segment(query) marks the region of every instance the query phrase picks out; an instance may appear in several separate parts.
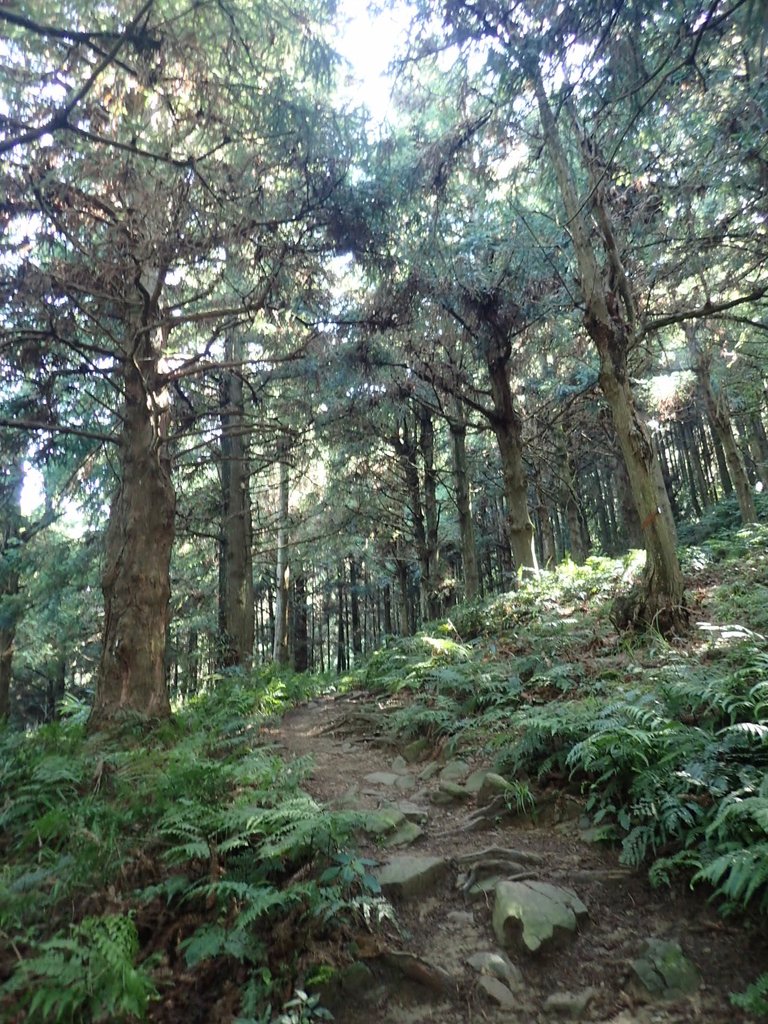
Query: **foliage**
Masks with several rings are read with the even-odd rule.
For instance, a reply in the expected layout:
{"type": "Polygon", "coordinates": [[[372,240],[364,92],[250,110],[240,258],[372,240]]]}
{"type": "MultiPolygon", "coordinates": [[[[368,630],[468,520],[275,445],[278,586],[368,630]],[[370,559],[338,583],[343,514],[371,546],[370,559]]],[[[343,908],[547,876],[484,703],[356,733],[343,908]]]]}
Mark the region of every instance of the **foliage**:
{"type": "Polygon", "coordinates": [[[75,716],[27,735],[6,730],[0,736],[4,786],[0,818],[4,862],[0,925],[9,953],[0,959],[0,1006],[5,1014],[25,1008],[39,1020],[144,1019],[152,995],[165,984],[154,955],[182,956],[189,971],[203,970],[216,959],[235,966],[219,974],[240,970],[251,977],[249,1000],[258,1013],[265,1013],[306,945],[307,949],[365,913],[378,894],[367,863],[343,850],[360,819],[354,813],[326,811],[299,788],[309,764],[281,761],[261,731],[268,715],[282,707],[273,674],[263,677],[219,680],[218,687],[190,701],[173,720],[150,733],[129,723],[114,735],[86,738],[75,716]],[[71,925],[60,926],[70,907],[83,907],[84,914],[71,925]],[[282,927],[291,948],[279,949],[273,934],[282,927]],[[112,908],[95,917],[84,909],[93,905],[112,908]]]}

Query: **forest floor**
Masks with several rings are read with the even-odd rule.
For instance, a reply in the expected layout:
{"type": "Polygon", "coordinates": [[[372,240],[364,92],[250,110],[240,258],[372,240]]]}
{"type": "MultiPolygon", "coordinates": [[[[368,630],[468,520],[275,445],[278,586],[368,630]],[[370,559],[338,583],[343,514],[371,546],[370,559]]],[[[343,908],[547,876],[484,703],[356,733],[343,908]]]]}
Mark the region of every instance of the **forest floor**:
{"type": "MultiPolygon", "coordinates": [[[[363,840],[360,854],[381,865],[404,855],[443,858],[445,871],[407,899],[392,898],[397,922],[372,928],[369,938],[358,940],[358,956],[367,968],[346,991],[331,993],[327,1001],[338,1024],[397,1024],[546,1021],[576,1019],[619,1024],[680,1024],[699,1020],[713,1024],[754,1020],[730,1004],[729,993],[742,990],[768,963],[768,938],[754,925],[726,922],[700,893],[692,894],[685,884],[654,891],[642,870],[632,872],[619,863],[617,852],[592,841],[576,797],[549,800],[549,811],[538,816],[492,817],[477,822],[475,800],[439,804],[441,772],[457,763],[439,749],[425,751],[421,760],[407,765],[375,725],[403,698],[357,693],[311,700],[287,713],[274,737],[288,756],[311,756],[315,770],[305,786],[316,799],[331,807],[370,809],[414,805],[421,809],[422,833],[406,848],[387,848],[374,839],[363,840]],[[508,950],[516,968],[506,983],[514,998],[483,988],[488,983],[466,963],[477,952],[500,952],[492,927],[493,892],[471,901],[460,887],[472,855],[485,851],[485,860],[502,850],[532,863],[530,877],[572,889],[587,907],[588,917],[573,937],[535,955],[508,950]],[[648,938],[677,942],[701,976],[693,995],[654,1000],[635,978],[632,965],[648,938]]],[[[464,774],[491,767],[468,754],[464,774]]]]}

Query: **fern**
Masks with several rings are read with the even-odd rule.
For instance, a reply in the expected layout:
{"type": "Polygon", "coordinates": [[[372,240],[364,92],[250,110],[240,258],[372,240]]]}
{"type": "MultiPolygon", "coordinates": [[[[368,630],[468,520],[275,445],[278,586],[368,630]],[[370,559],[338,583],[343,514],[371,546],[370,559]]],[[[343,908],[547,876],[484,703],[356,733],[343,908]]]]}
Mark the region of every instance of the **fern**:
{"type": "Polygon", "coordinates": [[[134,962],[138,951],[138,938],[134,922],[126,915],[85,918],[79,925],[71,927],[69,936],[57,936],[38,945],[38,955],[22,961],[13,977],[3,988],[15,998],[18,1007],[25,1009],[30,1019],[60,1023],[104,1018],[119,1021],[145,1017],[149,1002],[157,994],[145,967],[136,967],[134,962]]]}

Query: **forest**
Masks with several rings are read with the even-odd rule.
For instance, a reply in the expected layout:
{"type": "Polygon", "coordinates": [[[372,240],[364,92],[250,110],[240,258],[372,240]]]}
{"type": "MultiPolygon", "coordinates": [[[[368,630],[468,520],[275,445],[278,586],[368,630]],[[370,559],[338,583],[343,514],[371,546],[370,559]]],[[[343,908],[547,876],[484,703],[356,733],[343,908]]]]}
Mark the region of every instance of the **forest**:
{"type": "Polygon", "coordinates": [[[639,903],[707,930],[730,967],[709,977],[705,949],[684,947],[705,979],[704,1020],[729,1022],[768,1014],[768,643],[768,9],[765,0],[412,0],[104,0],[10,0],[0,10],[0,1020],[16,1022],[185,1021],[292,1024],[335,1017],[342,1024],[431,1021],[431,1011],[401,994],[418,982],[439,994],[442,1021],[588,1019],[625,1024],[692,1021],[693,998],[675,988],[660,1017],[627,994],[616,968],[579,938],[561,965],[566,978],[588,959],[585,1006],[549,1009],[540,958],[514,1018],[462,972],[437,970],[423,951],[424,928],[382,883],[392,849],[442,855],[480,879],[466,832],[450,854],[439,844],[474,800],[466,831],[492,830],[485,847],[523,846],[517,874],[592,881],[588,896],[609,907],[612,884],[639,903]],[[387,19],[398,28],[383,114],[365,96],[366,51],[349,55],[348,25],[368,24],[370,47],[387,19]],[[373,1007],[352,1009],[350,969],[362,966],[389,994],[373,1007]],[[393,773],[419,790],[408,812],[360,780],[393,773]],[[564,868],[570,825],[590,860],[564,868]],[[381,825],[382,807],[400,816],[392,834],[381,825]]]}

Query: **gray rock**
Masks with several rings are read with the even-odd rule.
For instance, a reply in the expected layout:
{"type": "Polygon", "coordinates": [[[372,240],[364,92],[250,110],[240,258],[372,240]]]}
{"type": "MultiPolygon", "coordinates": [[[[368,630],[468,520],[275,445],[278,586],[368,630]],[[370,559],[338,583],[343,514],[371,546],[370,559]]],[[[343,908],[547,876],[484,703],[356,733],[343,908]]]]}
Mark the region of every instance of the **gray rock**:
{"type": "Polygon", "coordinates": [[[496,887],[496,897],[493,915],[493,927],[497,940],[504,946],[519,944],[523,948],[532,953],[575,932],[580,921],[587,917],[587,908],[572,890],[537,881],[524,881],[518,882],[502,881],[496,887]]]}
{"type": "Polygon", "coordinates": [[[581,991],[573,993],[564,991],[552,993],[544,1002],[544,1011],[553,1015],[573,1020],[581,1020],[585,1015],[589,1004],[598,992],[595,988],[591,987],[581,991]]]}
{"type": "Polygon", "coordinates": [[[509,960],[506,954],[493,951],[484,951],[473,954],[467,961],[468,965],[480,974],[492,976],[503,982],[510,988],[520,988],[523,984],[523,975],[519,968],[509,960]]]}
{"type": "Polygon", "coordinates": [[[381,786],[393,786],[397,783],[399,776],[393,772],[374,772],[364,776],[364,781],[372,785],[381,786]]]}
{"type": "Polygon", "coordinates": [[[506,779],[496,773],[490,772],[486,772],[483,780],[476,793],[476,800],[478,807],[483,807],[488,805],[498,796],[509,792],[512,788],[506,779]]]}
{"type": "Polygon", "coordinates": [[[430,762],[419,772],[419,780],[427,781],[433,778],[440,770],[440,765],[436,762],[430,762]]]}
{"type": "Polygon", "coordinates": [[[406,820],[411,821],[417,824],[423,824],[428,820],[429,814],[428,808],[419,805],[409,800],[402,800],[397,803],[396,808],[405,816],[406,820]]]}
{"type": "Polygon", "coordinates": [[[421,895],[431,892],[437,887],[448,871],[448,864],[445,858],[430,856],[403,855],[392,859],[376,871],[376,876],[385,894],[399,896],[404,898],[421,895]]]}
{"type": "Polygon", "coordinates": [[[478,989],[482,991],[488,997],[490,1001],[506,1009],[514,1009],[518,1004],[518,1000],[512,991],[504,984],[496,978],[488,975],[482,975],[478,982],[478,989]]]}
{"type": "Polygon", "coordinates": [[[701,978],[696,967],[685,955],[677,942],[652,938],[645,941],[641,950],[641,955],[630,964],[635,976],[647,995],[654,999],[671,1000],[692,994],[698,989],[701,983],[701,978]]]}
{"type": "Polygon", "coordinates": [[[403,774],[398,776],[395,786],[398,789],[404,791],[409,791],[415,789],[417,784],[415,778],[409,774],[403,774]]]}
{"type": "Polygon", "coordinates": [[[391,767],[391,771],[397,774],[401,774],[408,771],[408,766],[405,758],[401,756],[396,756],[392,762],[391,767]]]}
{"type": "Polygon", "coordinates": [[[438,789],[433,791],[429,795],[430,802],[436,805],[446,806],[469,798],[469,794],[460,785],[450,782],[441,782],[438,789]]]}
{"type": "Polygon", "coordinates": [[[406,820],[382,839],[382,845],[386,847],[394,847],[410,845],[419,839],[423,835],[423,831],[418,825],[413,822],[406,820]]]}
{"type": "Polygon", "coordinates": [[[460,759],[455,759],[447,763],[440,773],[441,780],[449,782],[457,782],[466,778],[470,771],[470,765],[466,762],[460,759]]]}
{"type": "Polygon", "coordinates": [[[395,807],[389,806],[367,813],[364,820],[363,828],[367,833],[380,836],[399,828],[405,821],[405,816],[402,811],[395,807]]]}
{"type": "Polygon", "coordinates": [[[479,792],[486,777],[489,773],[487,769],[479,769],[470,774],[464,783],[464,786],[467,791],[475,795],[479,792]]]}

